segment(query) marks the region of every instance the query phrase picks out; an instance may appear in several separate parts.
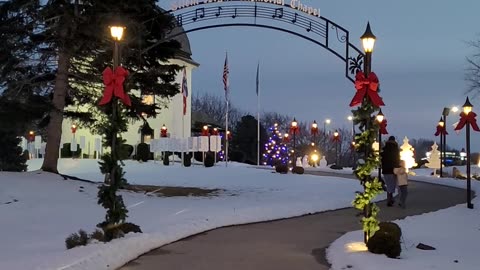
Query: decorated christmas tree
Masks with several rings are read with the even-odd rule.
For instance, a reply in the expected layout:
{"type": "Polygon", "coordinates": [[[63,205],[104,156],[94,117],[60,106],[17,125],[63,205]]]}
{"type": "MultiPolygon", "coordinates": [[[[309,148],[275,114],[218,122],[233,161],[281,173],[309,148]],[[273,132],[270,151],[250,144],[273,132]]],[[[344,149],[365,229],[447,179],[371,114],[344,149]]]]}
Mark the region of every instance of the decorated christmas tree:
{"type": "Polygon", "coordinates": [[[274,166],[278,164],[288,164],[289,159],[289,155],[288,148],[286,145],[286,137],[282,136],[282,133],[278,129],[278,124],[276,124],[272,127],[268,129],[269,134],[268,142],[265,145],[265,149],[263,155],[263,164],[266,165],[274,166]]]}
{"type": "Polygon", "coordinates": [[[401,146],[400,159],[404,161],[407,172],[408,172],[409,169],[416,165],[415,159],[414,156],[414,151],[413,153],[414,148],[409,143],[409,141],[407,137],[405,137],[403,141],[403,145],[401,146]]]}
{"type": "Polygon", "coordinates": [[[429,168],[432,168],[435,176],[436,174],[436,169],[439,169],[441,164],[440,163],[440,152],[436,149],[438,149],[436,142],[431,146],[432,150],[432,151],[429,152],[430,154],[428,158],[428,163],[425,165],[429,168]]]}

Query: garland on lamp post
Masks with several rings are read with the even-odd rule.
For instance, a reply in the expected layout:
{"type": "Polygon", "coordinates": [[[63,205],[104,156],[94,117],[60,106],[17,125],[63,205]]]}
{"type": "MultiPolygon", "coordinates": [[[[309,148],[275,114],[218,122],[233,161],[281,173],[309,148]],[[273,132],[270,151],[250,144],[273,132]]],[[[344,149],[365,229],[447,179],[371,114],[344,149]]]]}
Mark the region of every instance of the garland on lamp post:
{"type": "Polygon", "coordinates": [[[97,225],[99,227],[103,229],[106,241],[123,236],[123,232],[119,226],[126,221],[128,211],[124,203],[122,196],[117,194],[118,189],[126,183],[122,166],[120,151],[124,140],[118,135],[122,132],[126,131],[128,123],[126,117],[124,108],[131,106],[131,101],[123,86],[125,80],[128,75],[128,71],[119,65],[119,41],[121,40],[123,32],[123,27],[111,26],[111,30],[114,41],[114,46],[113,69],[107,67],[103,72],[103,80],[105,88],[102,98],[98,104],[105,107],[105,112],[108,117],[108,122],[103,126],[102,131],[105,135],[104,143],[111,149],[110,153],[103,155],[100,164],[100,170],[105,176],[105,183],[99,187],[98,196],[98,203],[108,210],[104,221],[97,225]],[[123,107],[118,103],[119,99],[124,105],[123,107]]]}
{"type": "Polygon", "coordinates": [[[380,165],[380,159],[379,152],[373,151],[372,146],[377,137],[381,125],[375,120],[376,116],[371,116],[381,108],[379,107],[384,105],[382,98],[378,95],[379,81],[375,73],[371,71],[371,57],[375,41],[375,37],[371,31],[369,23],[367,29],[361,38],[365,52],[363,72],[361,69],[361,63],[353,61],[351,72],[356,72],[355,83],[356,93],[349,105],[352,107],[358,106],[359,107],[351,112],[354,114],[354,124],[358,124],[361,133],[356,135],[354,146],[360,157],[364,160],[359,163],[355,170],[355,175],[360,181],[364,188],[364,192],[358,192],[352,204],[357,209],[363,211],[362,226],[364,233],[364,243],[379,229],[379,223],[377,216],[380,208],[371,201],[383,191],[378,177],[371,177],[372,172],[380,165]]]}

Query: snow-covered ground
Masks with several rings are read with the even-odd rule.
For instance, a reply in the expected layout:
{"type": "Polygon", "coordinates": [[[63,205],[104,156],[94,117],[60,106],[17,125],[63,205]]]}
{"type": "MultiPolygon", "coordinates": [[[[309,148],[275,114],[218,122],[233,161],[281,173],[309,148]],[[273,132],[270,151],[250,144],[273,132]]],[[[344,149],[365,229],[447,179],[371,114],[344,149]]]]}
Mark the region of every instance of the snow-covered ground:
{"type": "MultiPolygon", "coordinates": [[[[0,172],[0,269],[11,270],[55,269],[59,270],[76,269],[114,269],[152,249],[191,235],[222,226],[269,220],[295,216],[326,210],[349,207],[356,191],[362,189],[357,181],[332,177],[322,177],[307,175],[277,174],[269,170],[262,170],[239,164],[230,164],[228,168],[221,166],[206,168],[198,166],[183,169],[178,165],[166,167],[158,163],[140,163],[128,160],[125,167],[126,177],[130,183],[215,188],[226,190],[215,197],[176,197],[162,198],[129,192],[121,192],[130,211],[128,220],[141,226],[144,234],[131,234],[106,244],[101,243],[66,250],[64,240],[68,235],[81,229],[91,232],[95,229],[95,225],[104,219],[105,210],[96,203],[97,185],[78,181],[67,180],[55,175],[33,171],[26,173],[12,173],[0,172]]],[[[97,181],[103,180],[95,160],[62,159],[59,165],[60,172],[86,179],[97,181]]],[[[28,169],[33,170],[40,168],[41,160],[31,160],[28,169]]]]}
{"type": "MultiPolygon", "coordinates": [[[[363,233],[359,231],[349,232],[338,239],[328,248],[327,255],[328,259],[332,265],[332,270],[351,269],[359,270],[382,269],[394,270],[417,269],[434,269],[438,270],[465,269],[479,269],[478,247],[480,240],[480,200],[477,196],[473,201],[475,209],[469,209],[463,204],[438,211],[395,221],[402,229],[402,251],[400,259],[390,259],[383,255],[370,254],[363,243],[363,233]],[[435,247],[436,251],[425,251],[414,248],[421,242],[435,247]]],[[[430,177],[431,169],[417,169],[415,177],[410,178],[414,180],[457,187],[466,188],[465,180],[443,179],[430,177]]],[[[480,182],[472,179],[472,189],[480,195],[480,182]]],[[[472,166],[472,173],[480,171],[477,166],[472,166]]],[[[457,168],[463,173],[466,171],[465,166],[457,168]]],[[[448,167],[447,171],[451,173],[452,167],[448,167]]]]}

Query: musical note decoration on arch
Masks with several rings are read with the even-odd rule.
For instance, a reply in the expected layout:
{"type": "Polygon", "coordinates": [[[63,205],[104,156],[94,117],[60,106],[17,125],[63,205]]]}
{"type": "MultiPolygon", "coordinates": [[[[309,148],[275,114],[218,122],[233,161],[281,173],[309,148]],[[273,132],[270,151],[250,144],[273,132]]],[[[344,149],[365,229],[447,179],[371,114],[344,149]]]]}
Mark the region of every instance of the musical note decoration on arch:
{"type": "Polygon", "coordinates": [[[237,26],[246,27],[257,27],[271,29],[288,33],[312,42],[326,49],[345,62],[345,77],[353,83],[355,79],[355,71],[364,69],[361,64],[365,54],[349,41],[349,31],[332,21],[320,15],[320,9],[304,5],[302,0],[225,0],[221,1],[211,0],[176,0],[169,12],[176,18],[177,26],[181,27],[181,31],[173,31],[165,38],[172,38],[187,33],[208,29],[237,26]]]}

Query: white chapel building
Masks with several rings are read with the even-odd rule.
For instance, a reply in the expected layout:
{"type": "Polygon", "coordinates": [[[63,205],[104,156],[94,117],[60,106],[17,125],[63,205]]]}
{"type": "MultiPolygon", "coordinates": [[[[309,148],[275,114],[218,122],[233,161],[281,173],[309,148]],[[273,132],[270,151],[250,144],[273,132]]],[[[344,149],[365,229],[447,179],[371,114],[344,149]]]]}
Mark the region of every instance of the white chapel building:
{"type": "MultiPolygon", "coordinates": [[[[176,138],[185,138],[191,136],[191,101],[193,89],[192,84],[192,71],[200,65],[192,59],[192,54],[189,40],[186,34],[181,34],[174,38],[181,44],[181,51],[175,58],[170,60],[171,63],[176,64],[186,69],[186,74],[188,90],[187,106],[185,116],[183,116],[183,96],[181,91],[169,100],[158,97],[154,97],[156,103],[165,103],[169,106],[162,108],[156,118],[148,118],[147,120],[150,126],[154,131],[154,138],[159,138],[161,128],[164,124],[167,128],[169,137],[176,138]]],[[[70,119],[64,118],[62,126],[61,148],[66,143],[72,143],[74,135],[71,129],[74,124],[77,128],[75,134],[75,142],[82,147],[82,154],[92,157],[96,148],[95,144],[101,139],[101,135],[92,134],[88,128],[82,128],[81,124],[75,122],[70,119]]],[[[122,134],[122,138],[126,140],[126,144],[134,146],[142,141],[140,129],[144,121],[137,121],[130,124],[127,132],[122,134]]],[[[183,68],[176,74],[176,81],[181,87],[183,78],[183,68]]],[[[183,28],[177,28],[172,31],[171,35],[175,35],[176,33],[183,32],[183,28]]],[[[148,144],[151,137],[146,135],[143,139],[148,144]]]]}

